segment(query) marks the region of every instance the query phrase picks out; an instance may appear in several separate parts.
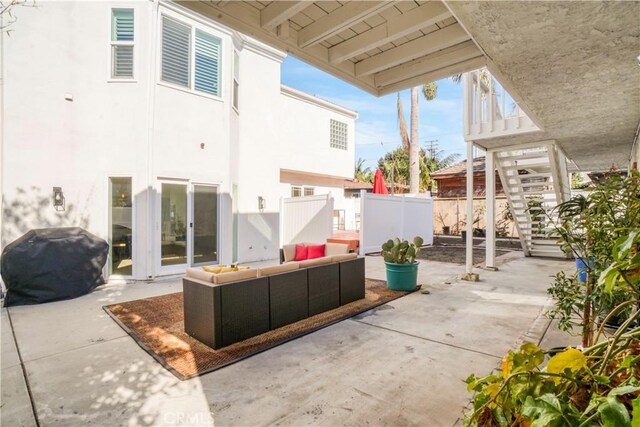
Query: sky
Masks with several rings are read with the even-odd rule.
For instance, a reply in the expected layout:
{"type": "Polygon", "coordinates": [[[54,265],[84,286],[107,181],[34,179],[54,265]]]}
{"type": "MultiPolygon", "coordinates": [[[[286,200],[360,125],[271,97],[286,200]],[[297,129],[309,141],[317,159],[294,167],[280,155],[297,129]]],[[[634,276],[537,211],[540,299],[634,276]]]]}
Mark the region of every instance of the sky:
{"type": "MultiPolygon", "coordinates": [[[[375,168],[379,159],[386,153],[400,146],[400,139],[396,111],[396,93],[377,98],[358,88],[289,55],[282,64],[282,83],[286,85],[356,111],[360,114],[355,124],[356,132],[356,146],[355,155],[356,161],[361,158],[365,161],[365,167],[375,168]]],[[[444,156],[454,153],[460,154],[459,160],[463,160],[466,148],[463,137],[462,86],[448,79],[438,80],[438,96],[432,101],[426,101],[420,93],[419,130],[420,145],[425,148],[429,146],[429,141],[437,140],[438,148],[443,151],[444,156]]],[[[406,121],[409,127],[410,101],[410,89],[400,92],[406,121]]]]}

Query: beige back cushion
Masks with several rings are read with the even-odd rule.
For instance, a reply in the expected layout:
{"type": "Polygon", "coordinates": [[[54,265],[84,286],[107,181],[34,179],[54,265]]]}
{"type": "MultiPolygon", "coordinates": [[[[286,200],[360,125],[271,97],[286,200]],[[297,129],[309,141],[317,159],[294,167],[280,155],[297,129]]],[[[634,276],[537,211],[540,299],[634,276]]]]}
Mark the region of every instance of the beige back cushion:
{"type": "Polygon", "coordinates": [[[294,261],[296,253],[296,244],[290,244],[286,245],[283,245],[283,248],[284,262],[287,262],[294,261]]]}
{"type": "Polygon", "coordinates": [[[247,269],[234,272],[215,274],[213,283],[220,284],[248,279],[255,278],[257,277],[258,269],[247,269]]]}
{"type": "Polygon", "coordinates": [[[333,262],[337,262],[349,260],[357,258],[357,254],[355,253],[346,253],[348,254],[335,255],[331,257],[332,261],[333,262]]]}
{"type": "Polygon", "coordinates": [[[268,276],[289,271],[299,269],[299,262],[289,262],[289,263],[267,267],[263,267],[259,268],[259,276],[268,276]]]}
{"type": "Polygon", "coordinates": [[[349,246],[347,244],[335,243],[326,243],[325,254],[325,256],[331,256],[336,255],[347,254],[349,246]]]}
{"type": "Polygon", "coordinates": [[[299,262],[300,268],[304,268],[314,266],[326,264],[331,263],[332,261],[331,257],[320,257],[322,258],[318,258],[307,260],[301,261],[299,262]]]}
{"type": "Polygon", "coordinates": [[[200,268],[188,268],[186,271],[186,276],[192,278],[212,283],[214,283],[213,280],[214,274],[205,271],[200,268]]]}

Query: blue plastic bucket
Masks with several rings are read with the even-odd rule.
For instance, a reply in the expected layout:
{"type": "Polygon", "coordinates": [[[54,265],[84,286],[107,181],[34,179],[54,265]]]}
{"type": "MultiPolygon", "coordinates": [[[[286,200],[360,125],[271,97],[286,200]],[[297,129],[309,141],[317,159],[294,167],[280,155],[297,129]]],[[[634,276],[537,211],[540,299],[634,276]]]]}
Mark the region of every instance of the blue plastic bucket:
{"type": "MultiPolygon", "coordinates": [[[[580,282],[585,283],[587,280],[587,271],[588,273],[587,265],[583,259],[581,258],[577,258],[575,262],[576,263],[576,267],[578,274],[578,278],[580,282]]],[[[593,266],[593,261],[591,258],[589,262],[589,267],[593,266]]]]}

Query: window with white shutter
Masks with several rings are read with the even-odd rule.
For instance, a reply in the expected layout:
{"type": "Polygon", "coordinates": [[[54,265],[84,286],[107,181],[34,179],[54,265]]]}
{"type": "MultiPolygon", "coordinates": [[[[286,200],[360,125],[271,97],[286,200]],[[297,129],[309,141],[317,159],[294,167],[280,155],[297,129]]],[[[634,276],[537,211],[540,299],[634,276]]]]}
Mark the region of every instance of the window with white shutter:
{"type": "Polygon", "coordinates": [[[219,64],[221,40],[214,36],[197,29],[195,39],[195,90],[219,96],[219,64]]]}
{"type": "Polygon", "coordinates": [[[193,90],[220,97],[221,65],[221,39],[200,29],[182,23],[163,15],[162,32],[162,46],[161,77],[162,81],[178,85],[193,90]]]}
{"type": "Polygon", "coordinates": [[[165,16],[163,17],[162,38],[162,61],[161,80],[186,87],[190,87],[190,58],[191,28],[165,16]]]}
{"type": "Polygon", "coordinates": [[[134,9],[112,9],[111,21],[112,25],[111,36],[111,78],[117,78],[130,79],[134,77],[134,9]]]}

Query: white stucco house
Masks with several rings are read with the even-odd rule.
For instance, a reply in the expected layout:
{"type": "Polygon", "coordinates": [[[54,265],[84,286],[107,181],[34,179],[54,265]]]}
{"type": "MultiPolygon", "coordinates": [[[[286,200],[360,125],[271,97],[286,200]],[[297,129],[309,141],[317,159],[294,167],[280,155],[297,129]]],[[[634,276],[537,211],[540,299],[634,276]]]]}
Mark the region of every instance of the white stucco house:
{"type": "Polygon", "coordinates": [[[2,242],[3,246],[33,227],[81,226],[112,243],[106,275],[142,280],[181,272],[191,265],[243,262],[278,258],[281,196],[332,193],[337,209],[342,204],[344,179],[353,177],[355,112],[281,85],[280,74],[284,53],[168,1],[99,2],[48,2],[20,9],[10,37],[3,36],[2,55],[2,242]]]}

